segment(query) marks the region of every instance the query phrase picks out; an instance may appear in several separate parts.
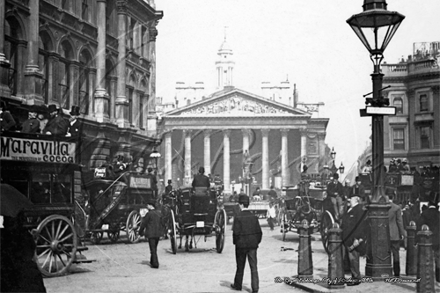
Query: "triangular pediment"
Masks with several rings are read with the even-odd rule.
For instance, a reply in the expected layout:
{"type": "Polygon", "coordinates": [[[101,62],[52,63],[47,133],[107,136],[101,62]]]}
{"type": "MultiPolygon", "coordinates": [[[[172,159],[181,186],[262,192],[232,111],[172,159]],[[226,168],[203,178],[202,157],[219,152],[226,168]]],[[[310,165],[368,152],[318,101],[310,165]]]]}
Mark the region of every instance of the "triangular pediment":
{"type": "Polygon", "coordinates": [[[310,114],[300,109],[294,108],[281,103],[275,102],[245,91],[235,88],[228,90],[224,90],[214,93],[209,97],[194,103],[169,112],[164,115],[165,117],[188,116],[194,117],[215,116],[229,116],[233,117],[242,116],[299,116],[310,117],[310,114]]]}

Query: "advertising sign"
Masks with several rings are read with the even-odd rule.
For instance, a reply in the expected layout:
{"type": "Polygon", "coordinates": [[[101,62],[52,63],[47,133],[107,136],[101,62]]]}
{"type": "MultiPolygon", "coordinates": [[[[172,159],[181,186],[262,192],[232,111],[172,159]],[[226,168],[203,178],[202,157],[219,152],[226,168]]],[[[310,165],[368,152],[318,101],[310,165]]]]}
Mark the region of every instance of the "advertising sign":
{"type": "Polygon", "coordinates": [[[73,142],[57,141],[23,138],[9,137],[1,136],[1,142],[0,157],[2,160],[25,161],[55,163],[75,163],[75,158],[76,144],[73,142]]]}

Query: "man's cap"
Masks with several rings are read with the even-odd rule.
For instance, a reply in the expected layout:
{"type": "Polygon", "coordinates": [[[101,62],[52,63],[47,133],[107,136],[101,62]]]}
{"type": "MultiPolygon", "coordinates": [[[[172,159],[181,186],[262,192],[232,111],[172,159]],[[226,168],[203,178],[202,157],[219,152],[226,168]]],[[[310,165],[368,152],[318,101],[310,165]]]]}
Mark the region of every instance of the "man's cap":
{"type": "Polygon", "coordinates": [[[244,195],[240,195],[239,197],[239,201],[238,199],[239,204],[249,204],[250,201],[248,196],[243,194],[244,195]]]}
{"type": "Polygon", "coordinates": [[[147,204],[154,206],[155,206],[156,202],[154,199],[149,199],[146,201],[146,205],[147,204]]]}

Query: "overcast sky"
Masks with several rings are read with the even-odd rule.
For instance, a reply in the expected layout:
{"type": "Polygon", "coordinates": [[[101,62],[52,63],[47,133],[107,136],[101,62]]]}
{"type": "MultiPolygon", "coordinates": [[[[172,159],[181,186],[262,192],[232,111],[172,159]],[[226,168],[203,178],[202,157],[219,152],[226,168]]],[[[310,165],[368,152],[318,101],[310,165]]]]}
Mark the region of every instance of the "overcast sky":
{"type": "MultiPolygon", "coordinates": [[[[234,73],[234,86],[261,96],[261,81],[279,82],[288,79],[292,84],[296,82],[300,102],[324,102],[320,117],[330,117],[326,139],[327,144],[337,151],[336,164],[343,162],[348,170],[365,148],[371,132],[371,119],[359,117],[359,109],[365,107],[363,95],[372,91],[371,75],[373,67],[367,50],[346,22],[349,17],[362,11],[362,0],[227,0],[156,0],[156,9],[165,12],[158,26],[157,49],[157,96],[169,102],[174,99],[176,81],[190,83],[203,81],[209,93],[214,92],[216,79],[215,63],[218,50],[223,41],[225,28],[227,26],[227,40],[234,53],[235,66],[234,73]]],[[[400,12],[406,17],[384,53],[386,63],[395,63],[402,57],[412,54],[413,42],[440,41],[440,0],[388,0],[388,10],[400,12]]]]}

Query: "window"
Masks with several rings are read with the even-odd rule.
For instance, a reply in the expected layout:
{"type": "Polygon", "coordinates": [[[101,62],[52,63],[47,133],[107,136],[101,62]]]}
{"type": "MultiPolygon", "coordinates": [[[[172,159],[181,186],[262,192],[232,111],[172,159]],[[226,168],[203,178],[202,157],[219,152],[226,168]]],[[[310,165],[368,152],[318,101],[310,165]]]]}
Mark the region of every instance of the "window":
{"type": "Polygon", "coordinates": [[[403,114],[403,101],[401,97],[397,97],[395,98],[394,98],[393,102],[393,106],[396,107],[396,114],[403,114]]]}
{"type": "Polygon", "coordinates": [[[21,56],[19,56],[18,46],[18,42],[20,38],[20,34],[21,30],[20,25],[16,19],[12,17],[7,17],[5,24],[5,38],[4,51],[6,59],[9,60],[10,64],[8,80],[8,85],[11,91],[11,95],[16,95],[18,90],[18,86],[17,79],[18,73],[17,71],[21,69],[17,67],[19,58],[24,58],[21,56]]]}
{"type": "Polygon", "coordinates": [[[90,84],[90,75],[89,77],[90,72],[88,66],[91,59],[90,55],[87,51],[83,51],[80,55],[79,62],[80,62],[79,71],[79,101],[80,113],[85,114],[89,114],[89,100],[90,92],[89,94],[90,84]]]}
{"type": "Polygon", "coordinates": [[[420,129],[420,138],[421,148],[423,149],[430,148],[430,126],[421,126],[420,129]]]}
{"type": "Polygon", "coordinates": [[[404,129],[402,128],[398,128],[400,129],[394,129],[393,132],[393,149],[396,150],[404,150],[405,148],[404,129]]]}
{"type": "Polygon", "coordinates": [[[139,119],[138,124],[139,122],[139,128],[144,128],[143,121],[143,105],[144,95],[145,94],[141,93],[139,95],[139,119]]]}
{"type": "Polygon", "coordinates": [[[422,94],[424,95],[420,95],[420,112],[427,111],[429,111],[429,103],[428,98],[426,94],[422,94]]]}

